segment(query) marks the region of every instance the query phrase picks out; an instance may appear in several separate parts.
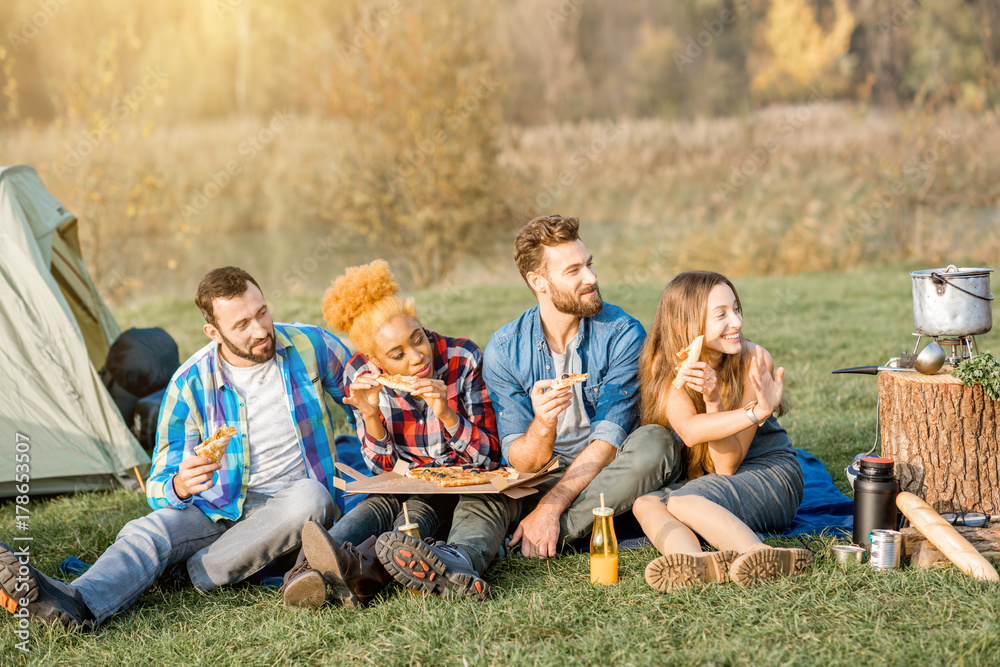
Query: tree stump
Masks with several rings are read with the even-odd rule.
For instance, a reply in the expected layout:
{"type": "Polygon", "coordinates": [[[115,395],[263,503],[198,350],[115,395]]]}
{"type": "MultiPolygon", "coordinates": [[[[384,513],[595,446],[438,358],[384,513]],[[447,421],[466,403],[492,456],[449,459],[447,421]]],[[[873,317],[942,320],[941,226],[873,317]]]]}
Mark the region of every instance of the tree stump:
{"type": "Polygon", "coordinates": [[[966,387],[957,379],[948,374],[928,376],[913,372],[886,371],[879,374],[879,416],[882,432],[882,455],[895,461],[895,469],[901,491],[908,491],[922,498],[938,512],[978,511],[993,515],[1000,515],[1000,405],[985,395],[981,386],[966,387]]]}
{"type": "MultiPolygon", "coordinates": [[[[952,565],[949,559],[924,537],[915,527],[910,526],[902,529],[905,556],[910,559],[910,564],[915,567],[934,568],[944,568],[952,565]]],[[[995,523],[981,527],[956,526],[955,529],[978,551],[986,558],[1000,558],[1000,524],[995,523]]]]}

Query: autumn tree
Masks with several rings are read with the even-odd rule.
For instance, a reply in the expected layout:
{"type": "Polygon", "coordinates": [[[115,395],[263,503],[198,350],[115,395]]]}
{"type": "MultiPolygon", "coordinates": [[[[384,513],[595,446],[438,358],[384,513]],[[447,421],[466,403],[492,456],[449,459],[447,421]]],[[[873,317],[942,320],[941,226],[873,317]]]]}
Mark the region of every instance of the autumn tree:
{"type": "Polygon", "coordinates": [[[514,223],[505,204],[511,183],[498,166],[504,82],[485,46],[490,17],[474,3],[446,0],[405,4],[366,5],[347,25],[347,37],[337,58],[329,64],[336,87],[331,90],[327,112],[350,123],[353,138],[345,160],[336,166],[338,189],[325,215],[331,223],[361,235],[370,245],[406,266],[415,285],[420,288],[448,278],[462,256],[487,253],[498,236],[506,236],[514,223]]]}

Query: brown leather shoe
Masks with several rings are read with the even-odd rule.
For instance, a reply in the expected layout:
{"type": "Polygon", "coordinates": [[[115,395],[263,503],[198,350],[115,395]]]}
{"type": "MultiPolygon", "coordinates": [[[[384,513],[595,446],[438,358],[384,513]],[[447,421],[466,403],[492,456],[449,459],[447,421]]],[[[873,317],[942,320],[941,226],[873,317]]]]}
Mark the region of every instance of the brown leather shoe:
{"type": "Polygon", "coordinates": [[[339,546],[322,525],[316,522],[308,522],[302,529],[303,550],[312,566],[319,571],[330,586],[333,597],[340,600],[347,608],[355,608],[367,604],[393,580],[391,576],[385,569],[375,553],[375,535],[356,547],[349,542],[339,546]]]}
{"type": "Polygon", "coordinates": [[[302,550],[300,550],[296,563],[284,576],[284,582],[281,590],[284,609],[316,608],[322,605],[326,599],[326,584],[322,575],[316,570],[311,567],[302,550]]]}

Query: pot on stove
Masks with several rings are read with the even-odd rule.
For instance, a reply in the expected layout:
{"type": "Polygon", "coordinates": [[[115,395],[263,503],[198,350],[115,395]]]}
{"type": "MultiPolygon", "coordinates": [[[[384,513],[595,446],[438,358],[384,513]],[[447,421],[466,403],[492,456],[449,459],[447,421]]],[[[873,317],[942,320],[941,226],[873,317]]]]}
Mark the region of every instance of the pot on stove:
{"type": "Polygon", "coordinates": [[[947,268],[916,271],[911,272],[915,331],[919,334],[937,337],[964,337],[985,334],[992,329],[991,303],[994,297],[990,289],[990,275],[992,269],[960,267],[950,264],[947,268]]]}

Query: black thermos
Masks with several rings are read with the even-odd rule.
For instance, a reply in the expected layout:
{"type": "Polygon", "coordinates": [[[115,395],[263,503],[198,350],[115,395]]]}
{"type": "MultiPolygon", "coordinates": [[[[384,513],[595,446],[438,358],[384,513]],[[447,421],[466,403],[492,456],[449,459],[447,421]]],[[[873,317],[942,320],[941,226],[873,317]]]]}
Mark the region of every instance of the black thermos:
{"type": "Polygon", "coordinates": [[[854,511],[853,542],[869,549],[869,533],[873,530],[897,530],[897,514],[896,499],[898,492],[898,483],[894,476],[894,462],[889,459],[874,457],[863,457],[858,461],[859,473],[854,482],[854,511]]]}

